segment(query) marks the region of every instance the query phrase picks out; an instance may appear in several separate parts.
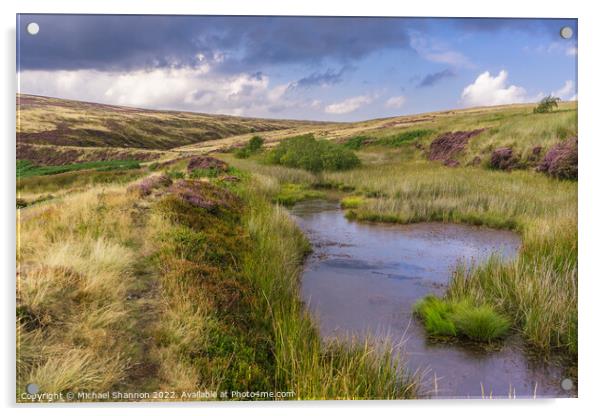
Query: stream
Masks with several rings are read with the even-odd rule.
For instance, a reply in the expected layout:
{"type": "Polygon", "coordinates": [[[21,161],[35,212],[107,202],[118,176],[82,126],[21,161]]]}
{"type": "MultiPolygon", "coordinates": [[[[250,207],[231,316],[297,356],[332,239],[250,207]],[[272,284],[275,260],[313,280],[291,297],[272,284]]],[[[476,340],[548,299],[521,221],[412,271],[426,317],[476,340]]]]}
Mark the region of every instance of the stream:
{"type": "Polygon", "coordinates": [[[323,340],[371,337],[377,340],[387,339],[400,351],[409,371],[423,371],[421,391],[423,397],[445,398],[518,397],[574,397],[575,391],[563,391],[561,384],[566,375],[561,365],[548,363],[529,354],[518,335],[512,335],[499,346],[470,346],[457,342],[434,342],[429,340],[421,324],[411,313],[415,302],[429,293],[443,295],[449,279],[458,262],[477,264],[495,253],[505,259],[512,259],[520,248],[520,237],[512,232],[464,225],[433,223],[398,225],[352,222],[346,219],[337,201],[309,200],[298,203],[289,210],[311,242],[314,249],[305,266],[301,284],[302,297],[318,323],[323,340]]]}

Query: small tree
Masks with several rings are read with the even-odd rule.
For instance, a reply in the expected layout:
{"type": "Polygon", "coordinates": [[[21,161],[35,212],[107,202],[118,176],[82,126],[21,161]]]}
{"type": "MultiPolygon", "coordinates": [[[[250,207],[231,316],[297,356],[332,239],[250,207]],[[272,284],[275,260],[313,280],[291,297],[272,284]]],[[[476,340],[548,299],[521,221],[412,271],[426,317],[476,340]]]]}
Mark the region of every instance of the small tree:
{"type": "Polygon", "coordinates": [[[533,111],[535,112],[533,113],[547,113],[553,111],[554,108],[558,108],[558,103],[561,99],[559,97],[555,97],[551,95],[548,95],[541,100],[538,105],[533,111]]]}

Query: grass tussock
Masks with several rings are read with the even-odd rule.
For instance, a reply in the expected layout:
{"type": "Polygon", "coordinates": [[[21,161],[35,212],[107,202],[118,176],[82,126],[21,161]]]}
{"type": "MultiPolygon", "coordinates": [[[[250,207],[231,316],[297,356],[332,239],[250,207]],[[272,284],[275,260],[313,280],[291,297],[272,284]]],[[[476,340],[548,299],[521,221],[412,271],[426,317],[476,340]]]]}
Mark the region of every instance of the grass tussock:
{"type": "Polygon", "coordinates": [[[354,209],[358,208],[363,204],[365,203],[365,198],[362,196],[349,196],[341,199],[341,207],[344,209],[354,209]]]}
{"type": "Polygon", "coordinates": [[[510,320],[499,313],[489,304],[475,305],[466,300],[454,301],[446,300],[431,296],[427,296],[415,305],[415,312],[423,322],[429,335],[435,337],[464,337],[475,342],[490,342],[504,337],[510,328],[510,320]]]}
{"type": "Polygon", "coordinates": [[[283,205],[289,206],[303,200],[310,199],[322,198],[325,196],[324,192],[317,190],[311,189],[304,185],[288,183],[281,186],[278,194],[274,197],[274,201],[283,205]]]}

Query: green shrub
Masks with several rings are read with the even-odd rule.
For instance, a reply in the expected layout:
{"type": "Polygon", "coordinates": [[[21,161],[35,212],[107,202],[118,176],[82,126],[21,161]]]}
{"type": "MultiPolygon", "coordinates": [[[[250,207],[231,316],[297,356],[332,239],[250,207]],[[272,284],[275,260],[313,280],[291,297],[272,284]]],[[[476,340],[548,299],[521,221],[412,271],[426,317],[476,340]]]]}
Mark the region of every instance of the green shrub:
{"type": "Polygon", "coordinates": [[[366,136],[355,136],[346,141],[343,145],[346,148],[353,150],[359,150],[366,142],[366,141],[370,139],[366,136]]]}
{"type": "Polygon", "coordinates": [[[251,153],[248,148],[245,147],[237,149],[234,153],[235,157],[242,159],[244,159],[248,158],[251,154],[251,153]]]}
{"type": "Polygon", "coordinates": [[[259,136],[253,136],[247,145],[248,149],[252,152],[256,152],[256,151],[260,150],[264,143],[264,139],[259,136]]]}
{"type": "Polygon", "coordinates": [[[490,342],[503,337],[507,334],[510,328],[510,320],[496,312],[492,306],[485,304],[476,306],[467,301],[452,301],[438,298],[432,295],[428,295],[416,304],[414,310],[422,321],[429,335],[435,337],[452,337],[461,336],[477,342],[490,342]]]}
{"type": "Polygon", "coordinates": [[[165,173],[166,175],[172,179],[182,179],[185,177],[184,172],[177,170],[167,170],[165,173]]]}
{"type": "Polygon", "coordinates": [[[204,168],[200,168],[198,169],[194,169],[190,172],[188,176],[192,179],[207,178],[214,178],[218,176],[220,172],[220,170],[215,168],[210,168],[202,169],[204,168]]]}
{"type": "Polygon", "coordinates": [[[260,151],[264,143],[264,139],[259,136],[253,136],[245,146],[236,150],[235,153],[235,157],[243,159],[248,157],[252,154],[256,153],[260,151]]]}
{"type": "Polygon", "coordinates": [[[316,173],[326,170],[331,171],[351,169],[360,165],[360,160],[352,151],[342,146],[332,142],[324,140],[317,141],[312,134],[294,137],[284,140],[269,153],[267,159],[268,163],[283,165],[288,167],[304,169],[316,173]]]}
{"type": "Polygon", "coordinates": [[[545,97],[538,103],[538,106],[532,111],[535,113],[546,113],[551,112],[554,108],[558,108],[558,103],[560,100],[560,98],[552,96],[553,95],[549,95],[545,97]]]}

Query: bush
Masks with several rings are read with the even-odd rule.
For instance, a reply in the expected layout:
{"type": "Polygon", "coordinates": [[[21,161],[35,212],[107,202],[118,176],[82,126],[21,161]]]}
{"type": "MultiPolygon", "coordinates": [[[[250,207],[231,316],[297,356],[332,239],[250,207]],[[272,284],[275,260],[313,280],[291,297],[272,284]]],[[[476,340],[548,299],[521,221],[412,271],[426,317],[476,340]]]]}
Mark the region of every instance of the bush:
{"type": "Polygon", "coordinates": [[[553,95],[549,95],[545,97],[538,103],[538,106],[532,111],[535,113],[546,113],[551,112],[554,108],[558,108],[558,103],[560,100],[560,98],[556,97],[551,96],[553,95]]]}
{"type": "Polygon", "coordinates": [[[353,150],[359,150],[366,142],[366,141],[370,139],[366,136],[355,136],[348,140],[343,144],[344,147],[353,150]]]}
{"type": "Polygon", "coordinates": [[[492,306],[485,304],[477,306],[467,301],[451,301],[438,298],[429,294],[416,304],[414,310],[423,322],[426,330],[431,337],[452,337],[461,336],[477,342],[489,342],[504,337],[510,328],[510,321],[505,317],[497,313],[492,306]]]}
{"type": "Polygon", "coordinates": [[[331,171],[351,169],[360,165],[360,160],[352,151],[340,145],[328,141],[322,140],[318,141],[311,134],[291,138],[284,140],[273,150],[268,155],[267,159],[268,163],[277,164],[295,168],[301,168],[316,173],[326,170],[331,171]]]}
{"type": "Polygon", "coordinates": [[[240,158],[247,158],[251,155],[260,151],[264,143],[264,139],[259,136],[253,136],[250,140],[244,147],[240,148],[235,151],[235,157],[240,158]]]}

